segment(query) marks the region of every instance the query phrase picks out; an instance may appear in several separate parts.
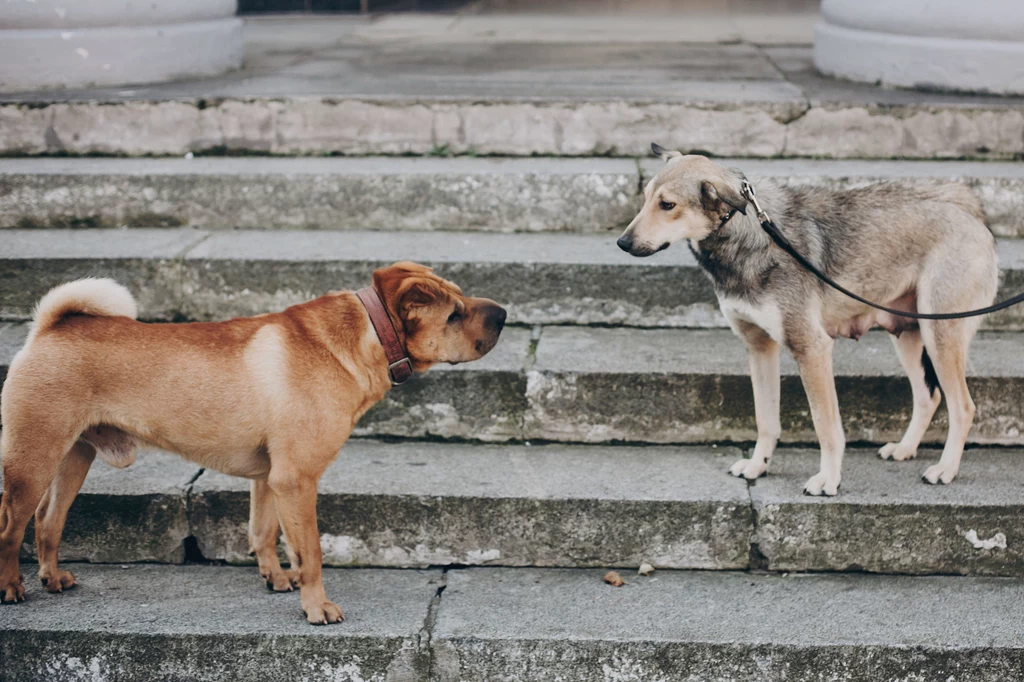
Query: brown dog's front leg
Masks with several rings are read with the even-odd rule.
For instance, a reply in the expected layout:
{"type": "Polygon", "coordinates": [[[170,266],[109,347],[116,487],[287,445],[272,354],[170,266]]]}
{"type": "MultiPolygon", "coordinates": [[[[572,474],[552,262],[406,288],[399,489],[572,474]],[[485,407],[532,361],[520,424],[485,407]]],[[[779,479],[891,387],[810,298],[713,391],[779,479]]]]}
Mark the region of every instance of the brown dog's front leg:
{"type": "Polygon", "coordinates": [[[274,495],[266,479],[252,480],[251,490],[249,538],[251,549],[257,560],[260,576],[265,580],[267,588],[277,592],[292,591],[297,585],[297,571],[294,566],[290,571],[283,570],[277,557],[277,545],[280,528],[274,495]]]}
{"type": "Polygon", "coordinates": [[[322,556],[316,519],[317,477],[289,470],[288,465],[278,466],[273,465],[268,483],[273,492],[281,525],[287,542],[295,556],[295,564],[292,568],[297,573],[303,609],[310,623],[319,625],[340,622],[344,617],[340,608],[327,599],[322,580],[322,556]]]}

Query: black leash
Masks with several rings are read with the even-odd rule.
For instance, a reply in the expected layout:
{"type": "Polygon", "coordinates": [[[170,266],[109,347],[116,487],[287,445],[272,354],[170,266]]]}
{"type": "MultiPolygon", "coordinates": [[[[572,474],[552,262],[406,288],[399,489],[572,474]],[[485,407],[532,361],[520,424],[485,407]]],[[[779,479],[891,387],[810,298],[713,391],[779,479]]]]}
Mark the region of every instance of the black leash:
{"type": "Polygon", "coordinates": [[[781,232],[769,215],[759,206],[753,187],[745,180],[742,187],[743,194],[751,203],[757,212],[757,217],[763,230],[777,246],[794,258],[799,264],[829,286],[849,297],[870,307],[901,317],[916,319],[940,320],[961,319],[983,315],[999,311],[1020,303],[1024,302],[1024,292],[1011,298],[984,308],[956,313],[916,313],[889,308],[870,301],[848,290],[828,277],[797,251],[781,232]]]}

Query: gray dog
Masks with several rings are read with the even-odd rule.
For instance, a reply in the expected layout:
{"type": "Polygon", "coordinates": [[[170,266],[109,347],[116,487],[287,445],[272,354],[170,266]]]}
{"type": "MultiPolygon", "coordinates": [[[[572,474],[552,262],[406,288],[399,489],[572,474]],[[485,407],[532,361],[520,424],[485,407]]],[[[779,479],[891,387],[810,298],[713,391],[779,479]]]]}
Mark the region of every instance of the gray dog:
{"type": "MultiPolygon", "coordinates": [[[[821,471],[806,482],[805,494],[834,496],[838,493],[845,442],[832,369],[832,349],[837,336],[857,338],[876,323],[891,332],[896,351],[911,382],[914,402],[911,422],[902,440],[879,450],[883,459],[906,460],[914,456],[944,392],[949,414],[949,434],[940,460],[923,473],[927,483],[950,483],[956,476],[975,410],[965,379],[967,351],[981,318],[920,322],[874,310],[825,286],[774,244],[762,230],[743,193],[744,174],[698,156],[651,147],[667,164],[645,187],[645,205],[617,242],[620,248],[636,256],[649,256],[684,238],[711,279],[723,314],[749,351],[758,436],[752,459],[736,461],[729,472],[752,480],[765,474],[780,434],[780,348],[783,343],[797,361],[821,448],[821,471]]],[[[929,313],[957,312],[990,305],[997,291],[998,267],[994,243],[978,199],[965,187],[954,183],[919,188],[896,182],[840,191],[812,188],[786,188],[766,179],[755,179],[757,198],[797,250],[834,280],[871,301],[903,311],[929,313]]]]}

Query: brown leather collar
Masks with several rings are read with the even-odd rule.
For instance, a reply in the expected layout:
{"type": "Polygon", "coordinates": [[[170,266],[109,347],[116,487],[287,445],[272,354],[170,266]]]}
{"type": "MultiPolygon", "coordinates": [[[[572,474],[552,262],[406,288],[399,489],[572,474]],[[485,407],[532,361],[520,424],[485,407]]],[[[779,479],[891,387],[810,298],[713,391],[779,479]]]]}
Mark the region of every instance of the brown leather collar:
{"type": "Polygon", "coordinates": [[[395,329],[393,322],[384,305],[379,294],[372,285],[356,291],[356,295],[368,312],[370,320],[385,352],[388,363],[388,370],[390,379],[393,386],[397,386],[406,382],[413,374],[411,362],[395,329]]]}

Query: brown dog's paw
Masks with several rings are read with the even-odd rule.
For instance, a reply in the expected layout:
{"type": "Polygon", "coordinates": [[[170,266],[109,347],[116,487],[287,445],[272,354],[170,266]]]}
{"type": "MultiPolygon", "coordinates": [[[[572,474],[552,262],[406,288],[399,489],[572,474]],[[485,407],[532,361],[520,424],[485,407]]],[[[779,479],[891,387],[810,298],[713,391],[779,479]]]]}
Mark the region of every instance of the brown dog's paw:
{"type": "Polygon", "coordinates": [[[298,578],[297,571],[291,570],[279,570],[268,573],[261,573],[261,577],[265,580],[266,588],[275,592],[289,592],[298,587],[298,578]]]}
{"type": "Polygon", "coordinates": [[[7,581],[6,584],[0,583],[0,603],[4,604],[13,603],[24,601],[25,597],[25,589],[23,583],[23,577],[20,573],[16,580],[7,581]]]}
{"type": "Polygon", "coordinates": [[[77,581],[71,572],[62,570],[58,570],[55,575],[49,576],[40,576],[40,580],[43,586],[48,592],[55,593],[60,593],[67,589],[71,589],[77,585],[77,581]]]}
{"type": "Polygon", "coordinates": [[[337,623],[344,620],[344,616],[340,608],[330,601],[326,601],[317,607],[309,608],[304,609],[308,622],[315,625],[323,625],[337,623]]]}

